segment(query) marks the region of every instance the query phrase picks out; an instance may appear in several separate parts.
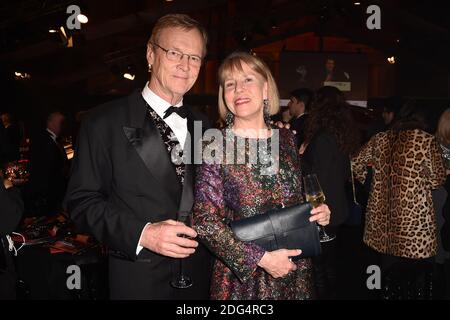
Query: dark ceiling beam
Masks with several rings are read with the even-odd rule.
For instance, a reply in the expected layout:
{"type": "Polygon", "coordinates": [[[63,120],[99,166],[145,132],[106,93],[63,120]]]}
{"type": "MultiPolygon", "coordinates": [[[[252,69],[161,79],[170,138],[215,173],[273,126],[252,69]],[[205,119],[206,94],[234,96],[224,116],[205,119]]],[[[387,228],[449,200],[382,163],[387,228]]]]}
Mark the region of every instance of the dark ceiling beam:
{"type": "Polygon", "coordinates": [[[310,32],[314,32],[317,31],[318,24],[316,23],[312,23],[301,27],[293,28],[289,29],[288,31],[277,34],[272,36],[266,37],[262,39],[251,41],[248,46],[251,48],[254,48],[266,45],[275,42],[290,38],[291,37],[299,35],[310,32]]]}
{"type": "MultiPolygon", "coordinates": [[[[155,22],[157,18],[164,14],[171,12],[178,12],[191,13],[202,10],[225,3],[227,0],[189,0],[191,1],[176,2],[168,6],[164,6],[152,13],[146,11],[142,11],[115,19],[109,20],[101,24],[95,25],[88,25],[78,33],[84,36],[87,41],[98,41],[106,37],[121,33],[135,29],[139,30],[151,25],[155,22]]],[[[23,60],[33,59],[45,55],[52,53],[62,46],[47,40],[37,44],[32,45],[10,52],[0,55],[0,62],[8,61],[9,62],[15,62],[23,60]]]]}

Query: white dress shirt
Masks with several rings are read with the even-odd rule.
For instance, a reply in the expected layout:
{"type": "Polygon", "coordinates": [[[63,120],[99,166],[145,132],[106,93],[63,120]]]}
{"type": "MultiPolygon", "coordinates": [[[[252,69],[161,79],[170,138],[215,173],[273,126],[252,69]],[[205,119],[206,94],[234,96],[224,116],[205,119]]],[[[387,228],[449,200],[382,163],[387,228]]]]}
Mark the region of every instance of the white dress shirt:
{"type": "Polygon", "coordinates": [[[56,143],[56,141],[57,135],[52,131],[50,129],[46,128],[46,130],[50,135],[54,142],[56,143]]]}
{"type": "MultiPolygon", "coordinates": [[[[148,86],[148,81],[142,92],[142,96],[147,103],[161,118],[171,129],[174,133],[181,146],[184,146],[187,134],[187,119],[180,117],[177,113],[173,113],[165,119],[163,118],[165,111],[172,105],[160,97],[153,92],[148,86]]],[[[147,223],[141,233],[136,251],[137,256],[143,248],[143,247],[139,245],[141,242],[142,235],[145,228],[149,223],[147,223]]],[[[175,105],[176,108],[182,106],[183,99],[175,105]]]]}
{"type": "MultiPolygon", "coordinates": [[[[148,104],[163,120],[171,129],[174,133],[182,147],[184,146],[187,134],[187,119],[180,116],[176,113],[173,113],[165,119],[163,119],[165,111],[171,106],[171,104],[155,94],[148,86],[148,82],[142,91],[142,95],[144,99],[148,104]]],[[[183,100],[182,100],[174,106],[179,107],[183,105],[183,100]]]]}

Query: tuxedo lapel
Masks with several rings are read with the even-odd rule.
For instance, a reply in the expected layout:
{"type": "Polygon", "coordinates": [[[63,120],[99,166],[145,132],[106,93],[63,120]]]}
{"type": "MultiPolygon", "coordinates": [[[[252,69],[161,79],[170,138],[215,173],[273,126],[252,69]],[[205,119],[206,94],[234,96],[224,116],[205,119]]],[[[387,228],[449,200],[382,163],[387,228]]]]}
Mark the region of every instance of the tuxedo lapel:
{"type": "Polygon", "coordinates": [[[150,173],[157,181],[159,185],[166,189],[171,198],[176,202],[179,202],[181,189],[180,185],[166,148],[158,130],[148,115],[145,102],[139,91],[129,97],[129,126],[123,126],[123,131],[129,142],[134,148],[150,173]]]}
{"type": "Polygon", "coordinates": [[[184,158],[186,159],[184,181],[182,195],[179,207],[179,212],[190,212],[192,208],[194,200],[194,193],[193,189],[194,179],[193,180],[194,169],[192,159],[192,150],[194,136],[193,123],[194,120],[192,114],[188,111],[187,121],[188,135],[187,135],[184,147],[184,158]]]}
{"type": "Polygon", "coordinates": [[[179,211],[191,211],[194,201],[194,178],[195,174],[194,159],[194,155],[195,151],[194,147],[198,144],[198,142],[194,134],[194,122],[196,119],[195,115],[192,112],[188,106],[187,121],[187,126],[189,134],[187,136],[184,148],[184,153],[187,160],[187,164],[185,164],[185,176],[183,188],[181,201],[180,202],[179,211]]]}

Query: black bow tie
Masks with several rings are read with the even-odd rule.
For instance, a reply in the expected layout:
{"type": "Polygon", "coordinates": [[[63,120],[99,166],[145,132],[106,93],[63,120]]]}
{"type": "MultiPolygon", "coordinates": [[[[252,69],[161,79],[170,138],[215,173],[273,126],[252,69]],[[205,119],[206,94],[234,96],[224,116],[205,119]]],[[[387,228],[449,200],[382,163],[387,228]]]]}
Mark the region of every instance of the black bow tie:
{"type": "Polygon", "coordinates": [[[175,112],[176,113],[181,117],[184,118],[186,118],[188,114],[188,110],[187,109],[184,105],[179,107],[170,106],[165,112],[163,118],[164,119],[171,115],[171,114],[175,112]]]}

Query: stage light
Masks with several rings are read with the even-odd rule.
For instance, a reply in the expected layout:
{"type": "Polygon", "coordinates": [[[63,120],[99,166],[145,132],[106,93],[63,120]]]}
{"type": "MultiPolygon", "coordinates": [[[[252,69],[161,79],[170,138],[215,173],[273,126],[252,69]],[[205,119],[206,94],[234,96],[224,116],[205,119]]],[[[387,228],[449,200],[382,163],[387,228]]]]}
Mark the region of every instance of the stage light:
{"type": "Polygon", "coordinates": [[[390,64],[395,64],[396,60],[395,62],[395,56],[390,56],[392,57],[388,57],[387,60],[390,64]]]}
{"type": "Polygon", "coordinates": [[[16,71],[14,72],[15,78],[16,80],[29,79],[31,78],[31,75],[25,72],[20,72],[16,71]]]}
{"type": "Polygon", "coordinates": [[[57,33],[58,31],[54,29],[49,29],[49,33],[57,33]]]}
{"type": "Polygon", "coordinates": [[[127,72],[123,74],[123,77],[126,79],[133,81],[135,79],[135,75],[128,72],[127,72]]]}
{"type": "Polygon", "coordinates": [[[64,37],[62,38],[67,39],[67,35],[63,26],[60,27],[61,37],[64,37]]]}
{"type": "Polygon", "coordinates": [[[64,46],[68,48],[72,48],[73,46],[73,37],[67,35],[65,30],[63,26],[61,26],[59,32],[61,40],[64,46]]]}
{"type": "Polygon", "coordinates": [[[88,18],[87,16],[83,14],[79,14],[77,17],[77,19],[79,22],[84,24],[88,22],[88,18]]]}
{"type": "Polygon", "coordinates": [[[354,2],[355,7],[356,6],[358,6],[362,3],[358,2],[354,2]]]}

